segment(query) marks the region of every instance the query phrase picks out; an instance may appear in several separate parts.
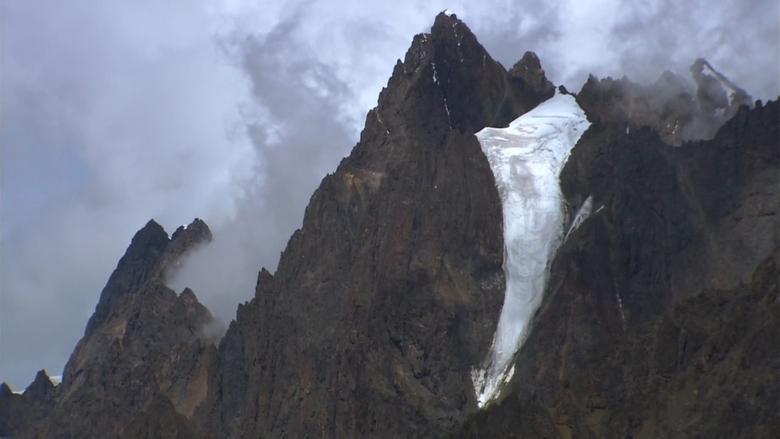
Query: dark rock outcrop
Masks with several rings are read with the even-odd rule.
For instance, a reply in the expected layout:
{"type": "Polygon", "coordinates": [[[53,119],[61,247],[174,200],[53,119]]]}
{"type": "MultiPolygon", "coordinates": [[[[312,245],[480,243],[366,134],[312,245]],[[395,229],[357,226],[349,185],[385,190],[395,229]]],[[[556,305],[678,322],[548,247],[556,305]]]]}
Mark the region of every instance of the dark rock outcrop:
{"type": "Polygon", "coordinates": [[[211,429],[214,436],[241,437],[431,437],[453,428],[476,407],[469,370],[483,359],[491,342],[503,296],[503,240],[500,202],[489,166],[473,133],[488,125],[504,125],[554,93],[533,54],[528,56],[513,78],[488,55],[464,23],[453,16],[439,14],[430,34],[417,35],[403,62],[398,62],[376,108],[370,111],[359,143],[333,174],[325,177],[306,210],[302,228],[293,234],[273,276],[263,270],[254,299],[240,308],[220,346],[219,389],[215,391],[216,424],[211,429]]]}
{"type": "Polygon", "coordinates": [[[532,52],[526,52],[521,59],[509,71],[509,81],[513,85],[510,90],[513,92],[516,100],[523,103],[525,108],[532,108],[539,102],[543,101],[549,98],[554,94],[555,88],[553,84],[547,79],[538,56],[532,52]]]}
{"type": "Polygon", "coordinates": [[[574,207],[591,194],[596,211],[565,242],[553,263],[549,286],[529,337],[516,358],[516,372],[501,401],[472,417],[458,437],[635,437],[776,437],[779,431],[780,387],[776,378],[780,357],[768,347],[780,332],[778,285],[780,249],[780,145],[778,101],[750,110],[744,108],[709,141],[686,143],[680,149],[664,144],[656,133],[644,128],[627,134],[622,126],[595,123],[577,145],[561,177],[565,196],[574,207]]]}
{"type": "Polygon", "coordinates": [[[26,430],[40,422],[48,415],[55,403],[55,387],[44,370],[40,370],[36,375],[34,381],[21,394],[13,393],[9,386],[4,383],[0,384],[0,437],[15,437],[15,433],[26,430]]]}
{"type": "Polygon", "coordinates": [[[684,78],[668,71],[664,72],[653,84],[637,84],[626,78],[618,79],[608,78],[600,80],[591,75],[577,96],[578,102],[587,113],[591,122],[619,125],[632,129],[649,127],[656,131],[667,144],[680,145],[685,141],[711,139],[722,125],[736,114],[741,105],[751,106],[750,96],[723,77],[704,74],[700,65],[704,62],[713,73],[720,75],[703,60],[697,60],[692,69],[696,87],[684,78]],[[728,98],[723,86],[736,90],[728,98]]]}
{"type": "Polygon", "coordinates": [[[119,262],[117,268],[111,275],[102,292],[97,306],[87,325],[85,337],[90,335],[95,328],[104,322],[115,303],[127,294],[136,293],[150,284],[163,282],[168,270],[175,269],[181,262],[183,253],[194,248],[201,243],[208,242],[212,239],[211,232],[203,221],[197,218],[187,227],[180,226],[170,239],[162,227],[152,219],[134,236],[128,249],[119,262]]]}
{"type": "Polygon", "coordinates": [[[199,437],[193,428],[193,423],[185,416],[178,412],[169,399],[157,393],[141,411],[137,412],[133,418],[124,430],[122,436],[135,439],[190,439],[199,437]]]}
{"type": "MultiPolygon", "coordinates": [[[[166,271],[175,267],[183,255],[212,238],[206,224],[197,219],[186,228],[179,228],[170,239],[164,230],[152,220],[136,234],[102,293],[94,315],[65,368],[62,382],[47,406],[46,418],[15,430],[15,437],[65,438],[80,437],[190,437],[170,435],[171,426],[179,426],[178,431],[190,432],[189,421],[207,394],[209,373],[216,358],[216,349],[202,329],[212,321],[211,314],[197,300],[193,292],[187,288],[180,296],[164,285],[166,271]]],[[[50,382],[37,378],[24,394],[34,392],[39,399],[54,392],[50,382]]]]}

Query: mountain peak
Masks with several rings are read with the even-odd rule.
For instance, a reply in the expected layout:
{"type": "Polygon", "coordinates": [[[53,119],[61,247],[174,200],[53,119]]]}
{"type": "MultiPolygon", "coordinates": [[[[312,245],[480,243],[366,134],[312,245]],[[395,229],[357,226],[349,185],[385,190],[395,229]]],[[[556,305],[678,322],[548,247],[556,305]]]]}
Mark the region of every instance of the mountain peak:
{"type": "MultiPolygon", "coordinates": [[[[437,15],[432,26],[430,34],[434,42],[441,52],[441,45],[447,45],[459,55],[455,60],[462,62],[466,61],[464,55],[472,54],[479,55],[478,61],[482,61],[480,56],[487,53],[485,50],[478,42],[476,37],[467,25],[454,14],[448,15],[443,12],[437,15]],[[467,49],[467,53],[462,51],[467,49]]],[[[456,54],[452,52],[449,54],[456,54]]]]}
{"type": "Polygon", "coordinates": [[[209,243],[213,238],[211,231],[204,221],[196,217],[188,226],[181,226],[172,234],[169,245],[167,246],[163,260],[161,264],[161,268],[164,277],[172,275],[174,271],[180,268],[183,263],[183,257],[188,253],[194,250],[201,245],[209,243]]]}
{"type": "Polygon", "coordinates": [[[32,383],[28,386],[24,392],[24,397],[31,397],[35,399],[41,399],[46,397],[54,390],[54,386],[45,370],[41,369],[37,373],[32,383]]]}
{"type": "Polygon", "coordinates": [[[197,297],[192,289],[188,287],[185,287],[178,298],[186,303],[199,303],[197,297]]]}
{"type": "Polygon", "coordinates": [[[554,91],[544,75],[537,57],[529,55],[526,61],[529,81],[540,85],[524,85],[521,80],[510,78],[503,66],[491,57],[466,24],[455,15],[442,12],[436,16],[430,33],[416,35],[401,65],[397,66],[385,92],[380,97],[380,111],[391,89],[399,87],[406,90],[414,83],[418,97],[413,104],[427,110],[419,117],[425,117],[432,130],[438,130],[440,124],[452,130],[473,133],[487,126],[504,126],[543,100],[551,97],[554,91]]]}
{"type": "Polygon", "coordinates": [[[531,106],[538,102],[543,101],[549,98],[554,94],[555,88],[553,84],[547,78],[538,56],[533,51],[526,51],[521,59],[510,69],[508,73],[510,81],[514,85],[513,89],[518,91],[517,99],[522,102],[527,100],[526,105],[531,106]]]}
{"type": "Polygon", "coordinates": [[[96,309],[87,326],[85,335],[91,333],[94,328],[107,317],[114,303],[125,295],[142,292],[150,284],[163,282],[166,275],[180,267],[184,256],[202,244],[211,241],[212,237],[209,227],[201,219],[197,218],[186,227],[179,227],[170,239],[162,226],[152,219],[134,235],[128,248],[112,274],[102,292],[96,309]]]}
{"type": "MultiPolygon", "coordinates": [[[[23,431],[29,426],[35,426],[39,424],[40,420],[49,414],[55,403],[55,388],[45,371],[41,370],[37,373],[33,382],[22,392],[15,392],[5,383],[0,384],[0,437],[17,437],[16,433],[23,431]]],[[[29,437],[24,434],[18,437],[29,437]]]]}
{"type": "Polygon", "coordinates": [[[145,226],[136,232],[131,241],[131,244],[127,251],[133,250],[142,251],[150,248],[159,249],[163,248],[167,243],[168,239],[168,235],[162,226],[153,219],[150,219],[145,225],[145,226]]]}
{"type": "MultiPolygon", "coordinates": [[[[62,401],[72,409],[81,412],[82,416],[72,416],[70,412],[55,412],[41,428],[45,431],[88,431],[92,433],[75,436],[99,437],[95,431],[111,431],[131,421],[132,411],[101,404],[81,404],[93,398],[104,398],[109,394],[127,407],[137,403],[134,398],[140,398],[142,406],[152,398],[165,397],[173,406],[175,416],[191,417],[195,408],[204,398],[206,368],[215,349],[207,328],[213,321],[212,315],[198,300],[194,292],[186,287],[179,296],[164,283],[170,270],[179,268],[185,255],[213,237],[205,222],[197,218],[187,226],[179,227],[170,238],[161,226],[152,219],[139,230],[105,286],[83,337],[78,343],[64,370],[62,401]],[[102,377],[97,387],[90,377],[102,377]],[[157,384],[157,376],[162,384],[157,384]]],[[[33,385],[45,390],[53,387],[45,373],[40,371],[33,385]]],[[[150,437],[160,437],[156,432],[150,437]]]]}
{"type": "Polygon", "coordinates": [[[729,117],[736,113],[737,109],[742,105],[750,106],[752,98],[745,90],[735,84],[724,75],[713,67],[706,59],[698,58],[693,63],[690,68],[692,76],[697,85],[697,96],[699,100],[699,104],[702,111],[713,113],[719,111],[726,113],[729,117]]]}
{"type": "Polygon", "coordinates": [[[171,241],[175,241],[181,239],[200,242],[207,241],[211,241],[212,237],[212,234],[207,224],[199,218],[195,218],[189,225],[178,227],[171,237],[171,241]]]}
{"type": "Polygon", "coordinates": [[[457,16],[457,15],[449,10],[443,10],[436,15],[434,22],[433,29],[435,29],[439,26],[453,26],[457,24],[464,24],[457,16]]]}
{"type": "Polygon", "coordinates": [[[689,79],[665,70],[654,83],[642,84],[633,82],[627,78],[615,79],[609,77],[600,80],[591,74],[576,97],[592,121],[617,123],[626,125],[651,127],[668,143],[680,146],[684,141],[711,139],[722,125],[736,114],[741,105],[752,105],[749,94],[715,69],[705,59],[697,59],[691,67],[692,84],[689,79]]]}
{"type": "Polygon", "coordinates": [[[150,218],[149,220],[141,230],[150,229],[150,230],[155,229],[159,229],[164,231],[163,227],[153,218],[150,218]]]}

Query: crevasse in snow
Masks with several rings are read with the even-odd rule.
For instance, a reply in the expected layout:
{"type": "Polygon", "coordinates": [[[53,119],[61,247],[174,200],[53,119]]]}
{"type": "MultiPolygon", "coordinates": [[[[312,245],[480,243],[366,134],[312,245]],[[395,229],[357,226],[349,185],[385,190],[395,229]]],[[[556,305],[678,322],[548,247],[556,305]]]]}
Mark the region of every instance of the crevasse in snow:
{"type": "Polygon", "coordinates": [[[491,167],[502,202],[505,248],[504,269],[506,277],[506,289],[504,303],[488,357],[482,367],[471,372],[479,406],[483,406],[497,395],[501,385],[509,380],[514,372],[514,367],[510,367],[513,356],[522,343],[532,316],[540,304],[548,273],[548,264],[564,235],[564,209],[559,182],[559,175],[572,149],[589,125],[584,113],[571,95],[558,94],[515,120],[506,128],[485,128],[476,134],[491,167]]]}

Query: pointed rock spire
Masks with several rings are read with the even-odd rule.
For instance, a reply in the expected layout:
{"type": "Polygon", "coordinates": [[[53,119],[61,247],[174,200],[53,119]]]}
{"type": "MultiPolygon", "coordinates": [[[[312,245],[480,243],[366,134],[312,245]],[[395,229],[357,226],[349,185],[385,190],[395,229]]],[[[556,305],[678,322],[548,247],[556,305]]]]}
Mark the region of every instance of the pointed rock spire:
{"type": "Polygon", "coordinates": [[[152,219],[134,235],[126,252],[111,275],[102,292],[96,309],[87,326],[85,335],[90,334],[108,315],[113,304],[125,295],[144,290],[145,285],[155,282],[162,282],[169,269],[177,269],[184,255],[198,246],[211,240],[212,234],[205,222],[197,217],[189,226],[178,228],[170,240],[162,226],[152,219]]]}
{"type": "Polygon", "coordinates": [[[23,394],[26,399],[41,400],[50,397],[55,387],[51,381],[46,371],[42,369],[38,371],[33,381],[26,389],[23,394]]]}
{"type": "Polygon", "coordinates": [[[549,98],[553,96],[555,89],[554,85],[547,79],[538,56],[533,52],[527,51],[520,60],[512,68],[509,72],[510,81],[514,84],[513,90],[518,94],[519,101],[529,100],[527,105],[535,105],[535,103],[549,98]]]}

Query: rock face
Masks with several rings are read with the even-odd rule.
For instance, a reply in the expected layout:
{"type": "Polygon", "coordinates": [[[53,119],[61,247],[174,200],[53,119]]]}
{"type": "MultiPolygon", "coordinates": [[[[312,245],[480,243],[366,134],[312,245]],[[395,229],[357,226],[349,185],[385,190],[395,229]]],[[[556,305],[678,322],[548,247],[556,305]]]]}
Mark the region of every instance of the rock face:
{"type": "Polygon", "coordinates": [[[688,140],[711,139],[725,122],[736,114],[741,105],[752,106],[751,98],[708,64],[706,60],[698,59],[691,68],[696,88],[683,78],[668,71],[664,72],[653,84],[637,84],[624,77],[618,80],[610,78],[599,80],[591,75],[578,95],[578,101],[588,114],[591,121],[626,126],[634,129],[644,126],[654,129],[666,143],[678,146],[688,140]],[[726,89],[733,91],[728,96],[726,89]]]}
{"type": "Polygon", "coordinates": [[[500,65],[491,59],[466,26],[454,16],[438,15],[430,34],[417,35],[403,62],[398,62],[376,108],[370,111],[359,143],[333,174],[326,177],[310,201],[301,229],[295,232],[282,256],[275,276],[261,272],[255,299],[241,307],[220,346],[219,388],[216,392],[214,437],[431,437],[451,428],[476,407],[469,370],[487,354],[500,310],[504,290],[501,208],[491,171],[473,133],[490,124],[503,125],[553,94],[537,62],[523,80],[514,81],[500,65]]]}
{"type": "Polygon", "coordinates": [[[501,401],[472,417],[457,437],[648,437],[776,437],[780,432],[780,385],[775,377],[780,357],[770,346],[780,332],[778,292],[780,245],[780,145],[778,101],[750,110],[743,107],[711,140],[670,147],[648,128],[626,133],[624,125],[595,123],[580,141],[561,175],[562,188],[570,204],[576,207],[592,196],[594,211],[567,240],[554,260],[547,292],[529,338],[515,359],[516,372],[501,401]]]}
{"type": "Polygon", "coordinates": [[[537,55],[532,52],[526,52],[521,59],[509,71],[509,81],[513,86],[510,90],[514,93],[514,97],[518,102],[523,102],[526,108],[533,108],[537,103],[553,96],[555,89],[553,85],[546,77],[540,61],[537,55]]]}
{"type": "MultiPolygon", "coordinates": [[[[137,232],[101,294],[100,300],[85,332],[64,370],[63,382],[56,388],[56,394],[49,405],[50,412],[45,419],[16,429],[20,437],[70,438],[85,437],[167,437],[172,425],[178,425],[184,431],[198,404],[207,397],[208,371],[215,359],[216,349],[202,330],[212,319],[210,313],[198,302],[193,292],[188,289],[178,295],[164,285],[166,272],[175,268],[180,258],[194,247],[211,239],[211,234],[205,223],[197,219],[187,227],[178,229],[170,239],[163,229],[153,221],[137,232]],[[139,416],[145,419],[145,425],[137,427],[139,416]],[[140,428],[147,436],[137,434],[140,428]]],[[[37,388],[37,380],[24,394],[37,388]]]]}
{"type": "Polygon", "coordinates": [[[217,348],[209,336],[212,317],[188,288],[178,295],[164,284],[186,253],[211,239],[209,228],[199,219],[169,235],[152,220],[135,237],[102,291],[97,307],[56,388],[43,371],[21,396],[0,385],[0,436],[51,438],[278,438],[579,437],[780,437],[779,355],[774,344],[780,332],[779,272],[780,262],[780,144],[778,102],[740,108],[747,96],[703,61],[697,64],[699,89],[695,94],[679,77],[667,73],[651,86],[591,78],[575,98],[592,124],[575,146],[559,177],[568,218],[559,230],[570,230],[552,259],[544,295],[520,350],[510,359],[514,373],[495,401],[479,411],[470,372],[485,362],[494,336],[506,289],[502,203],[491,168],[474,134],[486,127],[503,127],[555,94],[535,54],[529,52],[508,72],[488,55],[465,24],[452,15],[439,14],[430,33],[415,36],[403,62],[399,60],[353,151],[312,195],[300,230],[293,233],[273,275],[262,268],[253,300],[242,304],[217,348]],[[699,132],[711,140],[685,142],[699,132]],[[723,99],[721,84],[735,92],[723,99]]]}
{"type": "Polygon", "coordinates": [[[37,373],[33,382],[20,394],[13,393],[5,383],[0,384],[0,437],[11,437],[14,433],[22,431],[44,419],[49,413],[55,402],[55,388],[45,371],[41,370],[37,373]]]}

